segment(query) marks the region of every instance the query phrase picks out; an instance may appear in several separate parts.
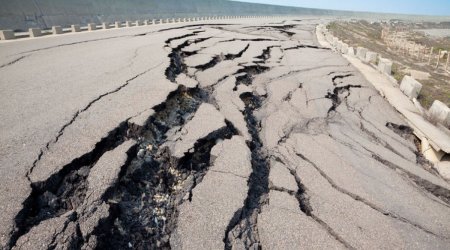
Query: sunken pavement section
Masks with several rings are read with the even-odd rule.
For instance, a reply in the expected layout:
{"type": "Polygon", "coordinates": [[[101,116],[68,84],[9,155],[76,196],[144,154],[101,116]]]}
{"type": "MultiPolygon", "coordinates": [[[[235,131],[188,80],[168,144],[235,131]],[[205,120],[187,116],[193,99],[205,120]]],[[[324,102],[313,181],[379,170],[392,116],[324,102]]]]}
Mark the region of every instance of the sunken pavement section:
{"type": "Polygon", "coordinates": [[[24,41],[1,44],[1,97],[0,242],[2,249],[334,249],[346,248],[355,249],[403,248],[412,249],[450,249],[450,185],[430,169],[429,165],[417,151],[415,138],[399,115],[345,59],[316,44],[315,27],[319,20],[307,19],[272,23],[261,20],[238,24],[214,23],[190,25],[174,25],[164,29],[149,27],[24,41]]]}

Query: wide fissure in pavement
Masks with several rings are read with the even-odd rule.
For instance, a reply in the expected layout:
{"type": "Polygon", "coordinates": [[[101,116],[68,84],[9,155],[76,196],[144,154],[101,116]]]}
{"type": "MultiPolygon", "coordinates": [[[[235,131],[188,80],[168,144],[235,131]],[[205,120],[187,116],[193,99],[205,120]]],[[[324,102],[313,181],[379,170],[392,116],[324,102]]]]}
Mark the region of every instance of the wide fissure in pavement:
{"type": "MultiPolygon", "coordinates": [[[[268,162],[268,158],[261,140],[259,134],[261,127],[260,121],[255,117],[254,112],[262,106],[265,97],[256,95],[252,93],[244,93],[239,96],[246,106],[243,112],[251,138],[247,143],[251,151],[251,158],[252,172],[249,177],[247,198],[244,202],[244,206],[236,211],[230,221],[226,229],[224,237],[225,249],[233,249],[234,241],[238,240],[243,243],[246,249],[262,249],[258,231],[257,219],[258,215],[261,211],[261,207],[268,201],[269,185],[269,178],[270,166],[268,162]]],[[[271,68],[259,65],[247,66],[237,72],[240,76],[236,77],[236,87],[240,84],[251,85],[253,80],[253,76],[265,72],[271,68]]],[[[271,58],[263,55],[271,50],[266,48],[260,58],[271,58]]]]}
{"type": "Polygon", "coordinates": [[[115,148],[127,139],[126,134],[128,127],[127,122],[123,122],[103,139],[97,143],[94,149],[79,158],[75,159],[69,164],[63,167],[59,172],[52,175],[46,181],[31,184],[32,191],[30,195],[24,203],[21,212],[15,217],[16,228],[11,237],[10,246],[14,246],[16,242],[20,237],[28,232],[33,227],[45,220],[59,216],[70,210],[76,209],[83,201],[85,197],[87,186],[86,180],[91,169],[104,153],[115,148]]]}

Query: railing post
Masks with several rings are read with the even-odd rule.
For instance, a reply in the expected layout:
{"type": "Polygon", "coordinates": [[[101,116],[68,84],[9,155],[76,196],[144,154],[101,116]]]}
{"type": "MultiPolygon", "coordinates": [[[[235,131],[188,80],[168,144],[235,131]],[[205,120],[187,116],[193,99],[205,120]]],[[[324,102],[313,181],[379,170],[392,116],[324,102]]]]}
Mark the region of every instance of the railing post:
{"type": "Polygon", "coordinates": [[[32,37],[37,37],[42,36],[42,34],[41,29],[37,28],[30,28],[29,31],[29,36],[32,37]]]}
{"type": "Polygon", "coordinates": [[[52,26],[52,34],[56,35],[58,34],[62,34],[63,32],[63,31],[61,26],[52,26]]]}
{"type": "Polygon", "coordinates": [[[0,39],[3,40],[9,40],[14,39],[16,38],[14,32],[15,31],[9,30],[1,30],[0,33],[0,39]]]}
{"type": "Polygon", "coordinates": [[[71,31],[74,32],[80,32],[81,31],[80,26],[81,25],[71,25],[71,31]]]}

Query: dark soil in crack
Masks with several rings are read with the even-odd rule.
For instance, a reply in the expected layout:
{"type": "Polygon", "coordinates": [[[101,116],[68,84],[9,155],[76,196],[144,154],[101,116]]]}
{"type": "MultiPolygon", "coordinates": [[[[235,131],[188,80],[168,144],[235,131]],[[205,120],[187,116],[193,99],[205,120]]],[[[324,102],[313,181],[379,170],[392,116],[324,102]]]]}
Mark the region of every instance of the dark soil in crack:
{"type": "Polygon", "coordinates": [[[204,71],[215,66],[220,62],[226,60],[233,60],[242,56],[249,47],[250,45],[249,43],[245,48],[236,54],[232,54],[218,55],[214,56],[210,61],[204,64],[195,66],[194,68],[204,71]]]}
{"type": "Polygon", "coordinates": [[[413,130],[411,127],[404,125],[399,125],[394,123],[388,122],[386,123],[386,127],[390,129],[397,134],[403,138],[410,141],[414,141],[415,139],[414,135],[413,134],[413,130]]]}
{"type": "Polygon", "coordinates": [[[261,107],[262,101],[259,97],[247,93],[240,95],[245,104],[244,116],[247,123],[248,129],[253,139],[247,143],[251,151],[252,160],[251,161],[253,171],[249,178],[249,188],[247,197],[244,203],[244,207],[236,211],[226,230],[224,239],[225,245],[225,249],[232,249],[234,240],[242,241],[247,249],[261,249],[260,241],[258,233],[257,222],[257,217],[261,210],[262,205],[267,202],[269,189],[269,163],[261,141],[259,136],[260,124],[253,115],[253,111],[261,107]]]}
{"type": "Polygon", "coordinates": [[[224,55],[224,59],[227,60],[233,60],[237,58],[239,58],[247,51],[250,46],[250,43],[246,45],[246,47],[236,54],[230,54],[232,53],[224,55]]]}
{"type": "MultiPolygon", "coordinates": [[[[248,185],[249,189],[243,207],[237,210],[227,226],[224,237],[225,249],[232,249],[235,241],[239,241],[243,243],[246,249],[262,249],[260,242],[257,223],[257,218],[262,206],[267,203],[269,190],[269,176],[270,168],[267,155],[259,135],[261,125],[254,115],[254,111],[258,109],[262,106],[263,98],[249,93],[243,93],[240,97],[245,104],[245,108],[243,112],[252,141],[246,142],[251,150],[251,158],[252,172],[249,178],[248,185]]],[[[259,74],[269,69],[268,67],[254,66],[246,67],[236,74],[245,73],[245,78],[237,80],[236,85],[243,83],[249,85],[252,83],[253,75],[259,74]]]]}
{"type": "MultiPolygon", "coordinates": [[[[175,228],[178,214],[177,207],[186,200],[192,199],[192,189],[202,180],[210,165],[210,151],[217,141],[229,138],[237,133],[236,129],[227,121],[227,126],[210,134],[196,143],[193,152],[185,154],[181,159],[173,158],[169,149],[162,146],[166,139],[166,134],[169,130],[180,129],[197,109],[200,104],[209,100],[209,94],[204,90],[196,88],[194,89],[183,89],[168,98],[166,102],[155,109],[156,113],[152,117],[145,128],[141,128],[141,132],[138,141],[140,150],[145,153],[134,158],[117,185],[109,190],[106,199],[111,208],[109,218],[101,222],[94,232],[98,244],[97,249],[170,249],[170,235],[175,228]]],[[[183,60],[187,55],[182,49],[192,43],[204,41],[210,38],[201,38],[194,40],[187,40],[172,50],[170,55],[171,65],[166,71],[166,77],[173,82],[179,74],[187,70],[183,60]]]]}
{"type": "Polygon", "coordinates": [[[319,49],[322,50],[331,50],[328,48],[318,46],[310,45],[297,45],[299,46],[289,47],[284,49],[285,51],[298,49],[303,48],[319,49]]]}
{"type": "Polygon", "coordinates": [[[252,84],[253,79],[253,75],[255,75],[260,74],[269,70],[270,70],[270,68],[265,66],[257,65],[254,65],[250,66],[245,66],[241,69],[236,72],[235,75],[239,75],[236,78],[236,85],[233,90],[237,90],[237,86],[241,84],[247,85],[248,86],[252,84]]]}
{"type": "Polygon", "coordinates": [[[423,154],[421,152],[421,143],[419,139],[414,135],[413,130],[412,128],[406,125],[399,125],[394,123],[388,122],[387,121],[386,126],[386,127],[390,129],[397,134],[406,140],[411,142],[414,143],[416,149],[414,152],[416,156],[416,163],[423,167],[426,170],[430,172],[435,175],[440,176],[436,169],[433,167],[433,163],[427,160],[423,154]]]}
{"type": "Polygon", "coordinates": [[[109,218],[101,223],[94,232],[98,240],[98,249],[170,249],[170,235],[176,226],[177,212],[177,207],[187,199],[192,199],[191,190],[202,180],[210,165],[210,151],[218,140],[228,139],[237,133],[235,128],[228,121],[226,127],[210,134],[196,143],[193,152],[185,154],[181,159],[173,159],[169,150],[161,146],[165,141],[164,133],[171,129],[185,124],[188,118],[187,114],[192,114],[205,99],[202,95],[184,94],[176,96],[160,109],[144,130],[139,142],[139,149],[145,150],[145,154],[134,158],[125,173],[121,177],[118,185],[109,191],[109,195],[105,198],[111,207],[111,214],[109,218]]]}
{"type": "Polygon", "coordinates": [[[234,38],[232,39],[219,41],[218,43],[230,42],[235,41],[249,41],[253,42],[268,41],[281,41],[276,39],[260,38],[234,38]]]}
{"type": "Polygon", "coordinates": [[[335,87],[332,92],[326,93],[328,94],[324,97],[329,99],[332,101],[332,105],[328,111],[329,115],[332,111],[336,111],[336,109],[342,102],[344,100],[350,95],[350,89],[353,88],[361,88],[361,85],[347,85],[343,86],[335,87]]]}
{"type": "Polygon", "coordinates": [[[94,150],[74,160],[69,164],[63,167],[59,172],[52,175],[45,181],[31,184],[32,190],[31,195],[24,203],[22,211],[15,217],[16,226],[16,230],[11,237],[10,246],[14,246],[19,237],[27,233],[33,227],[45,220],[62,215],[68,211],[76,209],[84,200],[87,189],[87,184],[86,180],[89,174],[90,170],[105,152],[113,149],[122,143],[126,138],[128,126],[126,121],[114,130],[109,133],[109,135],[96,144],[94,150]]]}
{"type": "Polygon", "coordinates": [[[332,77],[332,81],[334,86],[338,86],[336,85],[343,82],[337,82],[337,80],[341,80],[345,78],[353,76],[353,74],[349,73],[350,74],[340,75],[336,75],[332,77]]]}
{"type": "MultiPolygon", "coordinates": [[[[208,37],[206,38],[201,38],[190,40],[189,39],[184,42],[176,47],[171,50],[173,51],[169,54],[170,62],[170,66],[166,69],[165,74],[168,80],[175,83],[176,77],[182,73],[186,73],[188,67],[184,63],[184,57],[195,54],[197,52],[192,52],[190,53],[182,51],[182,49],[194,43],[199,43],[212,38],[208,37]]],[[[198,33],[192,33],[194,34],[189,34],[181,37],[180,39],[187,37],[195,36],[198,33]]],[[[169,46],[171,41],[170,39],[166,41],[166,45],[169,46]]]]}
{"type": "Polygon", "coordinates": [[[271,58],[271,53],[270,55],[272,48],[277,47],[282,47],[279,45],[272,45],[274,46],[270,46],[263,50],[262,54],[256,57],[258,59],[262,60],[262,62],[264,62],[271,58]]]}
{"type": "Polygon", "coordinates": [[[295,170],[288,166],[287,166],[285,162],[278,157],[275,157],[274,160],[279,162],[286,166],[290,173],[292,175],[296,182],[297,186],[297,192],[283,188],[272,186],[272,188],[271,189],[282,192],[285,192],[293,196],[297,199],[299,206],[300,210],[306,215],[308,216],[312,216],[312,212],[313,210],[311,205],[310,204],[310,199],[308,194],[307,193],[307,189],[301,181],[300,177],[297,174],[295,170]]]}
{"type": "Polygon", "coordinates": [[[209,62],[204,64],[195,66],[194,68],[203,71],[213,67],[219,63],[219,62],[223,60],[221,57],[222,56],[214,56],[209,62]]]}

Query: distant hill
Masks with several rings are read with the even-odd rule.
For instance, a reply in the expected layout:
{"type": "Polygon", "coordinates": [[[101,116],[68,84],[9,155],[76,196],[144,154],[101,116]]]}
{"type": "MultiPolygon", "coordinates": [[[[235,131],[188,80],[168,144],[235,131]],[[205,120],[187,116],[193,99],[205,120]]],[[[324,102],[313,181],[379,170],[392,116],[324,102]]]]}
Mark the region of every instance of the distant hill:
{"type": "Polygon", "coordinates": [[[222,0],[113,0],[11,0],[9,1],[2,1],[0,11],[0,29],[6,29],[25,30],[31,27],[49,28],[53,25],[69,26],[72,24],[86,24],[91,22],[95,23],[158,18],[181,17],[187,17],[219,15],[314,15],[343,16],[350,17],[355,16],[367,18],[398,18],[398,15],[380,14],[356,12],[313,9],[238,2],[222,0]]]}

